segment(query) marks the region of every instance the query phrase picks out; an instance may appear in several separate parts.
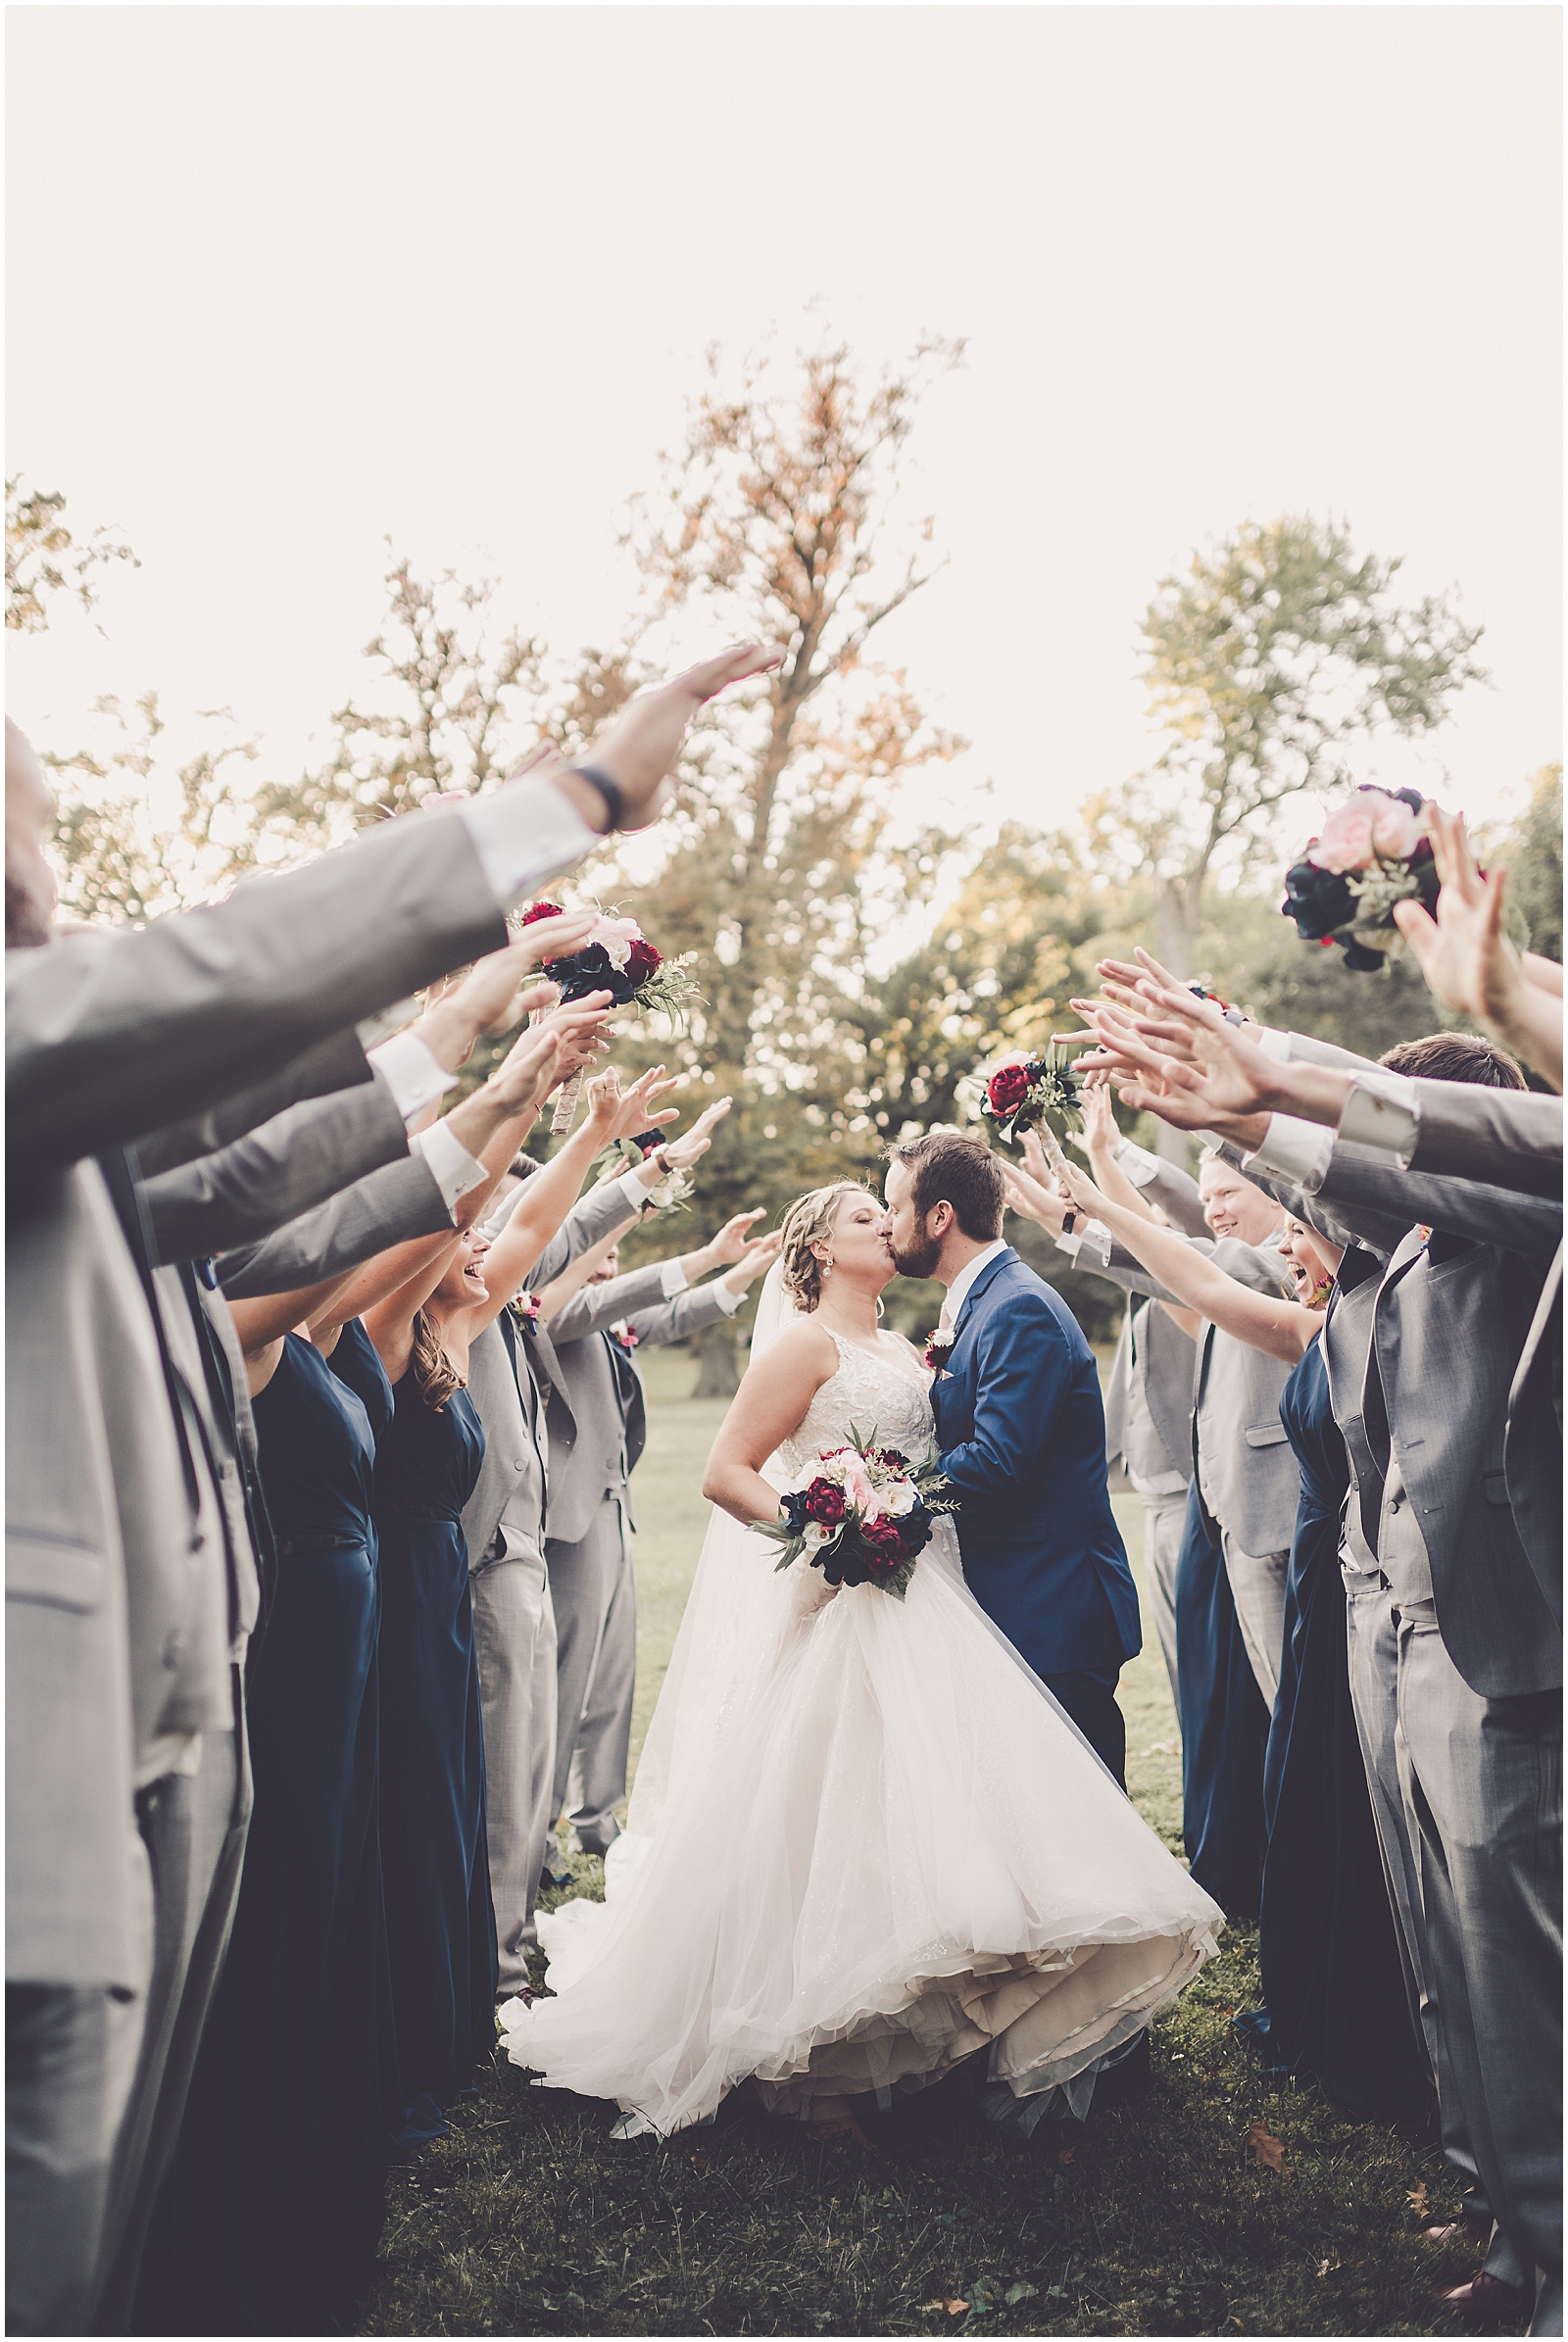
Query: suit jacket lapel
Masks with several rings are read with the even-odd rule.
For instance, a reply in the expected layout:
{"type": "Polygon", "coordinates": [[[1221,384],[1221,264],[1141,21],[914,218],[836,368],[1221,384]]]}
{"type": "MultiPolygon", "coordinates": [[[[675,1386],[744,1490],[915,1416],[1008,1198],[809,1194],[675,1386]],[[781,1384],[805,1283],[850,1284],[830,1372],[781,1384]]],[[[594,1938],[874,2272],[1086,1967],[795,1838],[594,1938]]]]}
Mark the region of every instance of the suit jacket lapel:
{"type": "Polygon", "coordinates": [[[979,1273],[970,1285],[955,1324],[955,1337],[956,1341],[969,1317],[975,1302],[1004,1266],[1018,1257],[1010,1246],[1004,1246],[979,1273]]]}

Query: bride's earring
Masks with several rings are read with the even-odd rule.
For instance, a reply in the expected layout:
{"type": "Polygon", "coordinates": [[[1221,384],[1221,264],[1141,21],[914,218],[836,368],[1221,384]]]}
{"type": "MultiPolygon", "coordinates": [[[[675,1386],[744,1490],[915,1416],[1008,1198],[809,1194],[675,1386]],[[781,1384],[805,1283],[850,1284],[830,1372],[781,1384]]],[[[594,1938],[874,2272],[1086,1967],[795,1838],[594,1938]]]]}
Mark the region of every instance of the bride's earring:
{"type": "Polygon", "coordinates": [[[819,1262],[819,1274],[821,1283],[825,1283],[832,1273],[834,1264],[831,1258],[819,1262]]]}

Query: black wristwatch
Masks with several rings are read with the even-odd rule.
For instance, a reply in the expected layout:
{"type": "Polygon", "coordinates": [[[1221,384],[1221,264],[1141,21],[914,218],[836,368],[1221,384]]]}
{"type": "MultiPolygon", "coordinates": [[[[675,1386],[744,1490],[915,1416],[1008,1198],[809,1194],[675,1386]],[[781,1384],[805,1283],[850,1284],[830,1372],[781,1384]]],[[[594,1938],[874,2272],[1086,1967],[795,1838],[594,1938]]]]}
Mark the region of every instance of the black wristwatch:
{"type": "Polygon", "coordinates": [[[608,834],[617,831],[622,827],[624,809],[622,794],[619,786],[609,773],[597,766],[582,764],[569,768],[575,776],[583,779],[603,797],[609,816],[608,834]]]}
{"type": "Polygon", "coordinates": [[[1075,1208],[1068,1208],[1063,1215],[1062,1233],[1063,1237],[1070,1236],[1074,1233],[1077,1214],[1075,1208]]]}

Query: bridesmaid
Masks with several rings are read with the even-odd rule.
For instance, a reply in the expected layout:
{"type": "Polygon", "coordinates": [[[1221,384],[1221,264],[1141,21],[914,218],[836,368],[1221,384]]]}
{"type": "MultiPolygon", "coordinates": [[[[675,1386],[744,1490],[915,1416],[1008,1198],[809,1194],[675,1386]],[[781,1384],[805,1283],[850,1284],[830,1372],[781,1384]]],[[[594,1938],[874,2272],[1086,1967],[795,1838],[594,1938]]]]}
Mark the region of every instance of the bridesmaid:
{"type": "Polygon", "coordinates": [[[377,1815],[378,1723],[376,1641],[381,1598],[371,1502],[374,1450],[392,1418],[392,1391],[363,1326],[335,1317],[331,1289],[232,1304],[249,1370],[264,1488],[279,1554],[275,1596],[247,1680],[247,1710],[255,1803],[232,1938],[200,2053],[173,2164],[160,2200],[136,2296],[135,2329],[143,2333],[301,2334],[353,2332],[383,2218],[383,2063],[391,2032],[385,1994],[377,1815]]]}
{"type": "MultiPolygon", "coordinates": [[[[528,1182],[493,1248],[479,1234],[421,1240],[384,1257],[403,1266],[403,1281],[365,1315],[391,1388],[394,1416],[376,1450],[373,1498],[384,1596],[381,1635],[381,1839],[388,1947],[398,2058],[409,2120],[427,2134],[440,2126],[440,2106],[465,2088],[494,2048],[497,1950],[486,1855],[484,1761],[477,1659],[462,1513],[479,1476],[486,1435],[466,1387],[469,1343],[516,1292],[570,1207],[594,1159],[622,1132],[672,1118],[650,1110],[651,1098],[669,1086],[655,1066],[623,1097],[612,1072],[587,1084],[587,1116],[546,1168],[528,1182]]],[[[519,1043],[493,1081],[516,1090],[515,1119],[503,1126],[480,1154],[487,1184],[465,1201],[482,1206],[531,1125],[537,1090],[582,1062],[569,1044],[580,1033],[590,1054],[609,1000],[600,995],[555,1013],[549,1060],[524,1082],[542,1026],[519,1043]]]]}
{"type": "Polygon", "coordinates": [[[1435,2103],[1428,2060],[1413,2026],[1349,1693],[1345,1592],[1337,1553],[1349,1466],[1331,1409],[1319,1336],[1334,1295],[1342,1251],[1299,1220],[1289,1220],[1285,1251],[1296,1297],[1273,1299],[1232,1280],[1184,1241],[1107,1199],[1074,1169],[1064,1175],[1076,1204],[1102,1218],[1178,1298],[1235,1336],[1295,1364],[1279,1406],[1300,1472],[1300,1494],[1289,1574],[1281,1681],[1270,1724],[1263,1777],[1265,1845],[1258,1946],[1266,2005],[1234,2020],[1273,2074],[1312,2074],[1337,2101],[1357,2115],[1425,2118],[1435,2103]]]}

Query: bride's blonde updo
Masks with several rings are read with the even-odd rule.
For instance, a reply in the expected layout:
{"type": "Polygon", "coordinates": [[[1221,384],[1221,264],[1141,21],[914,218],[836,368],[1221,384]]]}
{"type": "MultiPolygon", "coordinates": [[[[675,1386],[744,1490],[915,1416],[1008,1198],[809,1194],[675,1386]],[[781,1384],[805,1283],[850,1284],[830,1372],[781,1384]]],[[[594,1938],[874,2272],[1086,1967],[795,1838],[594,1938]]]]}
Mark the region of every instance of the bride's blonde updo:
{"type": "Polygon", "coordinates": [[[820,1301],[822,1289],[822,1265],[810,1247],[828,1234],[841,1199],[849,1194],[870,1194],[859,1183],[846,1181],[814,1190],[796,1199],[786,1213],[782,1224],[780,1259],[785,1290],[797,1311],[813,1311],[820,1301]]]}

